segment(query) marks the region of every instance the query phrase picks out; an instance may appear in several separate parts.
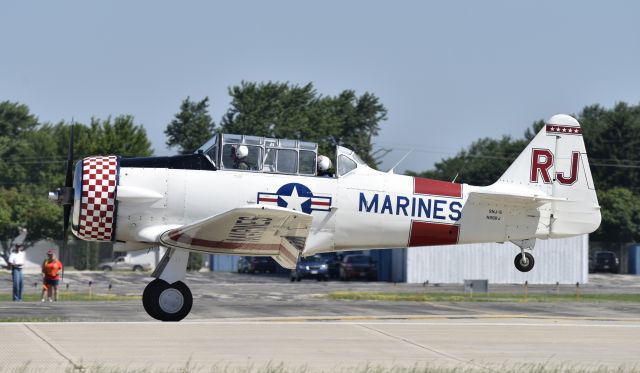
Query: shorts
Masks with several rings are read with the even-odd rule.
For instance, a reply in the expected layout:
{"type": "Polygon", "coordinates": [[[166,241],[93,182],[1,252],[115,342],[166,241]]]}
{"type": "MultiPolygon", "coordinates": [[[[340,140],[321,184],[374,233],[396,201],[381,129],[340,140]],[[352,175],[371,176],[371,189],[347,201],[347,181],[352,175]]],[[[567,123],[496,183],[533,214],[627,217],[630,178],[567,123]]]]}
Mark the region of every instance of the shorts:
{"type": "Polygon", "coordinates": [[[47,286],[55,286],[57,287],[59,285],[60,281],[59,279],[45,279],[44,282],[47,286]]]}

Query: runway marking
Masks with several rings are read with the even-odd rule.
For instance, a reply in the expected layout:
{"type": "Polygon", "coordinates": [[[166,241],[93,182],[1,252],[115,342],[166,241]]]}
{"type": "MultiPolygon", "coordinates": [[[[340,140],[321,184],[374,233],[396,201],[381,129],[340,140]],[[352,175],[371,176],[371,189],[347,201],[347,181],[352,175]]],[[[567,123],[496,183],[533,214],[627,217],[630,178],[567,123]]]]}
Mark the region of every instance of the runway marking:
{"type": "MultiPolygon", "coordinates": [[[[470,320],[483,319],[494,320],[505,319],[544,320],[583,321],[607,321],[630,322],[640,322],[640,318],[599,317],[579,316],[551,316],[518,314],[461,314],[457,315],[389,315],[377,316],[373,315],[369,316],[294,316],[282,317],[268,317],[262,318],[258,317],[246,318],[233,318],[225,319],[229,322],[238,321],[256,321],[289,322],[310,321],[317,322],[344,321],[360,321],[381,320],[385,321],[402,320],[470,320]]],[[[216,320],[203,319],[199,320],[185,320],[185,322],[210,322],[208,321],[221,322],[225,320],[216,320]]]]}
{"type": "Polygon", "coordinates": [[[23,323],[24,327],[30,331],[34,335],[41,340],[53,350],[60,356],[71,364],[74,368],[74,370],[80,370],[84,369],[82,365],[77,364],[58,347],[54,345],[54,343],[50,341],[37,331],[32,323],[23,323]]]}
{"type": "MultiPolygon", "coordinates": [[[[0,329],[5,325],[23,325],[27,326],[48,325],[62,326],[69,325],[144,325],[151,326],[158,325],[167,326],[194,325],[306,325],[310,326],[339,325],[413,325],[440,326],[512,326],[535,327],[560,327],[617,328],[640,329],[640,321],[636,324],[613,324],[579,323],[543,323],[521,322],[458,322],[414,321],[379,320],[355,321],[341,321],[337,320],[333,321],[288,321],[276,320],[272,321],[260,320],[248,320],[218,321],[213,320],[209,321],[183,321],[179,323],[164,323],[155,321],[141,322],[123,322],[107,321],[95,322],[91,321],[75,322],[12,322],[0,323],[0,329]]],[[[620,322],[613,319],[612,322],[620,322]]]]}
{"type": "Polygon", "coordinates": [[[365,329],[376,332],[380,334],[395,340],[403,342],[444,357],[458,362],[463,364],[468,365],[490,371],[490,369],[484,366],[477,364],[473,362],[462,359],[455,356],[438,350],[421,344],[403,337],[396,336],[389,333],[384,332],[380,330],[364,324],[355,324],[365,329]]]}

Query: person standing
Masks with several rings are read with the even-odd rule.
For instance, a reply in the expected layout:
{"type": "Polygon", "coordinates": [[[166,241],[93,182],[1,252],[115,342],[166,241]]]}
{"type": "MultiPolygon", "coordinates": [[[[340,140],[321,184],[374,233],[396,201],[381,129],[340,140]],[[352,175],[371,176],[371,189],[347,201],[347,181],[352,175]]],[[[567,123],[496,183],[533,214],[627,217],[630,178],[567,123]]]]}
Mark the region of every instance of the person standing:
{"type": "Polygon", "coordinates": [[[24,244],[16,244],[14,250],[9,257],[9,263],[11,266],[12,271],[13,291],[13,301],[22,301],[23,285],[23,278],[22,269],[24,265],[25,261],[24,244]]]}
{"type": "Polygon", "coordinates": [[[42,269],[43,284],[47,287],[42,289],[41,302],[45,302],[45,292],[46,290],[49,302],[57,301],[58,288],[60,280],[60,273],[63,266],[60,260],[55,257],[53,250],[48,250],[47,255],[47,259],[43,262],[42,269]]]}

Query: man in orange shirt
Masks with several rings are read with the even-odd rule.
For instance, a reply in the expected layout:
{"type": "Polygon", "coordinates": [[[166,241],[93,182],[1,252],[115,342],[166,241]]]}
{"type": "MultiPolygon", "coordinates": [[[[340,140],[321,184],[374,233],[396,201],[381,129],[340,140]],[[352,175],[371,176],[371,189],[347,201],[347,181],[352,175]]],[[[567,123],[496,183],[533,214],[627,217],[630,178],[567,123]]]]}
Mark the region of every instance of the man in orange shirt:
{"type": "Polygon", "coordinates": [[[52,292],[53,294],[53,301],[57,301],[57,293],[58,287],[60,280],[60,273],[63,266],[61,262],[55,256],[53,250],[48,250],[47,255],[47,259],[43,262],[42,269],[42,274],[43,284],[46,285],[46,289],[43,287],[41,298],[41,302],[45,301],[44,295],[46,290],[49,302],[52,302],[52,292]]]}

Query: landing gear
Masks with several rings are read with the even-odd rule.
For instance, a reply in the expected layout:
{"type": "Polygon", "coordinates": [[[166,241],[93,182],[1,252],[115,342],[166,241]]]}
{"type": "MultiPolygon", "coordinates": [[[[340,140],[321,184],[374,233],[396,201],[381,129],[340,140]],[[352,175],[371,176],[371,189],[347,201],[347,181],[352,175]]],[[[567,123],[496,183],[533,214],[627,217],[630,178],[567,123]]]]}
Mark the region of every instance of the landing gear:
{"type": "Polygon", "coordinates": [[[533,250],[536,243],[536,238],[531,238],[533,239],[517,240],[510,241],[520,248],[521,253],[517,255],[514,260],[514,264],[517,270],[521,272],[529,272],[534,266],[535,261],[533,255],[525,251],[525,249],[533,250]]]}
{"type": "Polygon", "coordinates": [[[183,250],[168,249],[152,276],[157,278],[147,285],[142,296],[142,301],[145,311],[152,317],[161,321],[180,321],[188,315],[192,307],[193,301],[193,297],[188,287],[181,281],[184,277],[186,273],[186,266],[188,258],[188,252],[183,250]]]}
{"type": "Polygon", "coordinates": [[[180,321],[188,315],[192,307],[193,301],[192,295],[188,287],[181,281],[170,284],[163,280],[159,279],[155,279],[147,285],[143,293],[143,305],[148,314],[154,318],[161,321],[180,321]]]}
{"type": "Polygon", "coordinates": [[[523,249],[523,252],[515,256],[514,262],[516,269],[517,269],[522,272],[529,272],[534,266],[534,262],[535,264],[534,258],[530,253],[526,252],[525,253],[523,249]]]}

